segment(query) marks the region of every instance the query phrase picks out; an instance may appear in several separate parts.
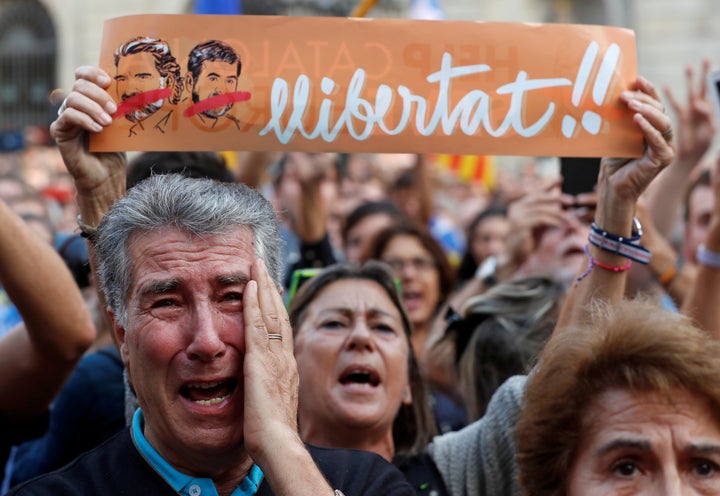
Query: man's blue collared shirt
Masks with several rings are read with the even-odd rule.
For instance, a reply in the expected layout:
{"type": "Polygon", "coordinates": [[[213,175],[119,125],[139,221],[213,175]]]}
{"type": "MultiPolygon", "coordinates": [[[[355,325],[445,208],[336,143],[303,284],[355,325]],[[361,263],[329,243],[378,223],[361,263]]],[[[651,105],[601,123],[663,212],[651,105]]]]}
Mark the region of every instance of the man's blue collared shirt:
{"type": "MultiPolygon", "coordinates": [[[[152,447],[144,436],[143,431],[144,420],[141,410],[137,409],[133,417],[131,433],[134,444],[140,453],[174,490],[185,496],[219,496],[213,481],[208,478],[197,478],[181,473],[164,460],[158,452],[152,447]]],[[[251,496],[255,495],[262,480],[263,473],[259,466],[253,464],[247,475],[230,496],[251,496]]]]}

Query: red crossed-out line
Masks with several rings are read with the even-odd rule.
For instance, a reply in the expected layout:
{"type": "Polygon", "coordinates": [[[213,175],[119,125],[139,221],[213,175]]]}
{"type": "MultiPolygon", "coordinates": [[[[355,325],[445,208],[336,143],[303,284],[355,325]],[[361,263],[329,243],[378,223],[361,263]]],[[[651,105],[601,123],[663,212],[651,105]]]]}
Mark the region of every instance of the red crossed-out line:
{"type": "Polygon", "coordinates": [[[132,96],[123,101],[118,107],[116,112],[111,116],[114,118],[122,117],[153,102],[170,97],[172,93],[172,88],[163,88],[140,93],[132,96]]]}
{"type": "Polygon", "coordinates": [[[235,91],[237,92],[225,93],[213,96],[199,102],[187,108],[183,113],[184,117],[191,117],[195,115],[209,110],[215,108],[227,106],[237,102],[248,101],[251,97],[251,93],[244,91],[235,91]]]}

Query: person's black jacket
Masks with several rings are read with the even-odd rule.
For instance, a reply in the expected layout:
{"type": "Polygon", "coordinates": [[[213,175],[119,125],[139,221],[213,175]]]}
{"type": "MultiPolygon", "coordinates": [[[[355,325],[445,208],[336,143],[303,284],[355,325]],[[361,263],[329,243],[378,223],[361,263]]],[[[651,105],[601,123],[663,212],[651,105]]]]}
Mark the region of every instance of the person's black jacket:
{"type": "MultiPolygon", "coordinates": [[[[125,429],[95,449],[79,457],[65,467],[21,484],[11,489],[7,496],[84,496],[110,494],[114,496],[135,496],[141,494],[157,496],[177,496],[177,494],[140,454],[133,444],[129,429],[125,429]]],[[[414,492],[400,471],[377,454],[358,450],[333,449],[308,446],[309,451],[332,488],[341,490],[346,496],[413,496],[414,492]]],[[[256,496],[271,496],[275,494],[267,481],[263,479],[256,496]]]]}

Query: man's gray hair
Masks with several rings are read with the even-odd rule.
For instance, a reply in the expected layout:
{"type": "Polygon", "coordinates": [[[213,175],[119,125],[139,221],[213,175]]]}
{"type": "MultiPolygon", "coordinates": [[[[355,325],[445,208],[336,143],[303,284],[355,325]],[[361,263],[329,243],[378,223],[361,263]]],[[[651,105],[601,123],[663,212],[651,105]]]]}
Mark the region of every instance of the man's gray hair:
{"type": "Polygon", "coordinates": [[[206,179],[188,178],[175,174],[152,176],[138,184],[112,206],[98,227],[95,249],[99,283],[108,303],[120,325],[127,326],[127,311],[126,300],[129,293],[133,263],[129,254],[129,241],[134,235],[170,227],[181,229],[192,235],[226,235],[239,226],[247,226],[253,234],[254,255],[264,261],[271,276],[279,288],[281,279],[280,260],[281,242],[277,215],[270,203],[258,192],[242,184],[224,183],[206,179]]]}

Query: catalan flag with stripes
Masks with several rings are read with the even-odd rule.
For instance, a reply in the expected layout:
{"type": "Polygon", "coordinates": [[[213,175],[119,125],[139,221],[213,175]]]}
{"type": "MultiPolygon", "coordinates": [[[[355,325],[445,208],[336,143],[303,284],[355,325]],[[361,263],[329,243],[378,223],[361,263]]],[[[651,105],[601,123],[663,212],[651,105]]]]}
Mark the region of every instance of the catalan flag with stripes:
{"type": "Polygon", "coordinates": [[[489,191],[494,188],[496,180],[496,168],[495,157],[491,156],[473,155],[464,155],[438,154],[431,157],[432,160],[440,170],[447,171],[464,181],[469,182],[478,182],[483,184],[489,191]]]}

